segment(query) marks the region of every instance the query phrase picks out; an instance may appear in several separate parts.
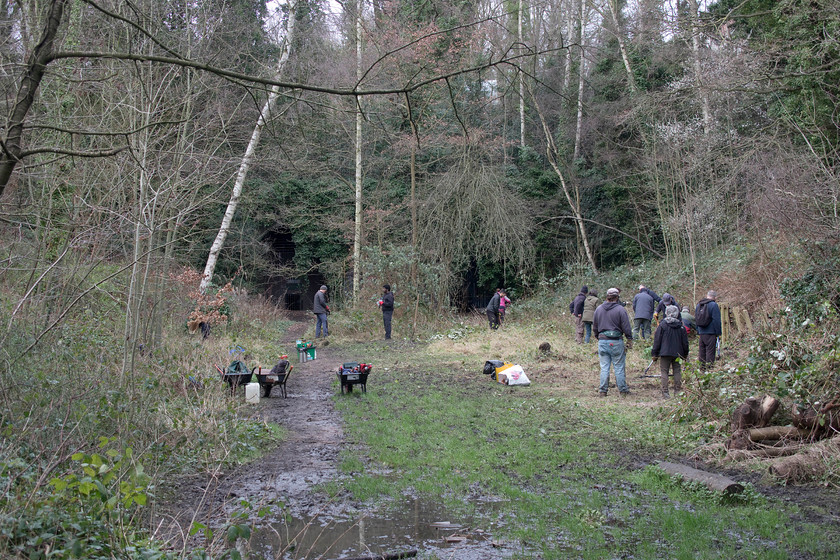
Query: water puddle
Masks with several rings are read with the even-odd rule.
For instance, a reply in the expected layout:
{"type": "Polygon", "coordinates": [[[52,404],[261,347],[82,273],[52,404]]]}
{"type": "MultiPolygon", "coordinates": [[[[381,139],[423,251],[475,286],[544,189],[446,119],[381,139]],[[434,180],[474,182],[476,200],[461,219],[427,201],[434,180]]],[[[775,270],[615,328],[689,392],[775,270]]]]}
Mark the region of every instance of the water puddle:
{"type": "Polygon", "coordinates": [[[489,531],[473,518],[449,514],[438,504],[415,498],[407,498],[396,507],[382,513],[361,514],[351,519],[298,519],[291,517],[258,530],[252,536],[250,544],[254,557],[276,560],[320,559],[329,560],[375,555],[383,555],[416,550],[419,556],[463,560],[505,559],[511,557],[519,548],[516,544],[497,541],[489,531]]]}

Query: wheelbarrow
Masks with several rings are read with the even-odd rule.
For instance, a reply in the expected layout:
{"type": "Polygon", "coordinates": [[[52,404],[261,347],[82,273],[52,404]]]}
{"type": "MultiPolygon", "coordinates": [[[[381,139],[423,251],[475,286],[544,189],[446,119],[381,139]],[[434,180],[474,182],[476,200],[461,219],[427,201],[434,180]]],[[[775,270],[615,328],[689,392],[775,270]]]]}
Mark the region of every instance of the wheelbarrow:
{"type": "Polygon", "coordinates": [[[227,382],[232,393],[236,391],[237,387],[242,386],[250,382],[252,375],[252,371],[240,360],[235,360],[224,370],[217,365],[214,366],[221,376],[224,381],[227,382]]]}
{"type": "Polygon", "coordinates": [[[347,393],[352,393],[354,385],[360,385],[362,392],[366,392],[366,384],[372,365],[368,364],[352,362],[348,362],[341,365],[338,369],[337,376],[341,385],[341,390],[342,394],[347,393]]]}
{"type": "Polygon", "coordinates": [[[285,360],[287,364],[284,371],[272,374],[272,369],[258,367],[256,373],[257,379],[261,389],[261,398],[268,398],[274,386],[279,387],[281,395],[285,398],[287,397],[286,384],[293,368],[294,367],[285,360]]]}

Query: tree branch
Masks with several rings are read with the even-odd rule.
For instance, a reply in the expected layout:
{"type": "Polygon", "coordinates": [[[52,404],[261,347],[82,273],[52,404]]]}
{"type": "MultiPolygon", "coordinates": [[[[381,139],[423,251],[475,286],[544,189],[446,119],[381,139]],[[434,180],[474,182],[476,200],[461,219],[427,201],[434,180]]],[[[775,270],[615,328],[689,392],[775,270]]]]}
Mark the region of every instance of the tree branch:
{"type": "Polygon", "coordinates": [[[562,215],[560,216],[553,216],[540,221],[539,224],[552,220],[569,219],[575,221],[580,220],[591,223],[604,228],[614,231],[635,241],[655,255],[664,259],[665,255],[656,250],[636,236],[626,232],[620,229],[594,220],[581,217],[579,218],[573,215],[562,215]]]}

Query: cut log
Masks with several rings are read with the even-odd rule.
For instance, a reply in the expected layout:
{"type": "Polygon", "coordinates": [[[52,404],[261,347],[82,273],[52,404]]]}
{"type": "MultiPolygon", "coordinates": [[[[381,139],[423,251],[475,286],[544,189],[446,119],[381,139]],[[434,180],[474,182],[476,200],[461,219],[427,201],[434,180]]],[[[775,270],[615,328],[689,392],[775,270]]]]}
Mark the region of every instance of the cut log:
{"type": "Polygon", "coordinates": [[[771,419],[777,410],[780,404],[779,400],[766,394],[762,399],[759,409],[759,422],[756,427],[760,428],[769,425],[771,419]]]}
{"type": "Polygon", "coordinates": [[[733,432],[744,429],[753,428],[759,428],[768,426],[772,417],[778,409],[780,402],[776,399],[766,394],[760,401],[753,397],[748,398],[745,403],[736,408],[733,413],[731,426],[733,432]]]}
{"type": "Polygon", "coordinates": [[[679,464],[661,461],[656,464],[671,476],[679,476],[685,480],[698,482],[703,484],[711,490],[723,493],[728,495],[735,494],[742,492],[744,488],[741,484],[721,475],[710,473],[679,464]]]}
{"type": "Polygon", "coordinates": [[[771,447],[752,450],[746,450],[740,449],[732,450],[727,453],[727,459],[734,461],[740,461],[759,458],[783,457],[792,455],[798,452],[803,447],[799,445],[792,445],[781,447],[771,447]]]}
{"type": "Polygon", "coordinates": [[[744,450],[752,448],[754,445],[750,437],[748,429],[739,429],[734,432],[732,436],[724,445],[727,450],[744,450]]]}
{"type": "Polygon", "coordinates": [[[810,436],[810,431],[790,426],[769,426],[771,427],[749,429],[749,437],[751,441],[756,442],[764,440],[770,440],[793,439],[799,440],[810,436]]]}
{"type": "Polygon", "coordinates": [[[829,465],[836,461],[840,451],[840,439],[832,438],[818,443],[806,446],[799,452],[792,456],[774,459],[769,467],[769,473],[786,481],[787,483],[808,481],[819,478],[824,474],[829,465]]]}

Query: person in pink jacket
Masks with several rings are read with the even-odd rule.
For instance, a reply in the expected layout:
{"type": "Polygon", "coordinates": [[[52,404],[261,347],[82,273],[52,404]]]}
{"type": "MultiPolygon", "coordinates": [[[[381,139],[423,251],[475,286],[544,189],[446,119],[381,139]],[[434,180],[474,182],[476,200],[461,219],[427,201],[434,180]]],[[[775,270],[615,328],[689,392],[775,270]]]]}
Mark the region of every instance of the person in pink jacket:
{"type": "Polygon", "coordinates": [[[511,303],[511,300],[507,296],[505,290],[500,290],[499,293],[500,297],[499,306],[499,320],[501,325],[504,322],[506,309],[507,305],[511,303]]]}

